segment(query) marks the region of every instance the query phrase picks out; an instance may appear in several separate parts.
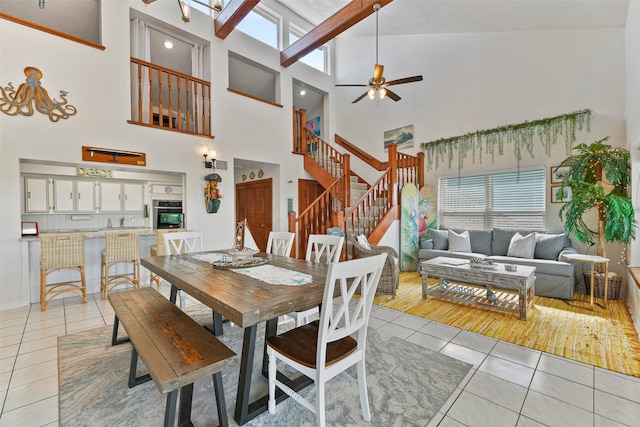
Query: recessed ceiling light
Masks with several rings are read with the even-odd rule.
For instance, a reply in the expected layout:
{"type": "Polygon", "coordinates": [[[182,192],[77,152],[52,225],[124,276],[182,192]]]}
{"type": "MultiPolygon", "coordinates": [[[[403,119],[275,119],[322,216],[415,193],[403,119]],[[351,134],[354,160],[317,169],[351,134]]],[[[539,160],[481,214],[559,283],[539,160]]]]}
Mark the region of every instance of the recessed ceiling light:
{"type": "Polygon", "coordinates": [[[168,49],[172,49],[173,47],[173,42],[172,42],[169,40],[165,40],[164,43],[164,47],[168,49]]]}
{"type": "Polygon", "coordinates": [[[306,94],[306,90],[303,89],[299,91],[299,95],[304,96],[306,94]]]}

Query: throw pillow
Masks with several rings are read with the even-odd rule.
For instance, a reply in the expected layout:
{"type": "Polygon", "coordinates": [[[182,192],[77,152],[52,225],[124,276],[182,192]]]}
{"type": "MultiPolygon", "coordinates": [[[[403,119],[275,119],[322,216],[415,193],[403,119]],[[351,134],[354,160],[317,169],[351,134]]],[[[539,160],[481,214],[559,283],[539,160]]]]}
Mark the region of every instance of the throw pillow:
{"type": "Polygon", "coordinates": [[[430,229],[431,237],[433,244],[433,249],[440,250],[448,250],[448,234],[447,230],[430,229]]]}
{"type": "Polygon", "coordinates": [[[448,230],[448,246],[450,251],[455,252],[471,252],[471,245],[468,231],[465,231],[459,234],[451,230],[448,230]]]}
{"type": "Polygon", "coordinates": [[[536,237],[535,233],[531,233],[523,237],[518,231],[511,239],[507,253],[507,256],[522,258],[532,259],[534,255],[536,243],[536,237]]]}
{"type": "Polygon", "coordinates": [[[565,248],[566,233],[556,234],[552,234],[536,233],[536,244],[534,254],[534,258],[541,259],[558,260],[560,252],[565,248]]]}
{"type": "Polygon", "coordinates": [[[362,234],[356,237],[356,241],[357,241],[359,245],[368,250],[371,250],[371,247],[366,237],[362,234]]]}

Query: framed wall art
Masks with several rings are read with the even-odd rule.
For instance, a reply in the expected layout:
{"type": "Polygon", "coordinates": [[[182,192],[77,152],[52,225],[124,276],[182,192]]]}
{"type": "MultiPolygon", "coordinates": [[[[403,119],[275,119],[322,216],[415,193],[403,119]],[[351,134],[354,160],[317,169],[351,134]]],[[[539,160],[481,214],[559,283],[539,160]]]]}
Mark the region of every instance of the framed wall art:
{"type": "Polygon", "coordinates": [[[552,185],[550,195],[551,193],[551,203],[565,203],[571,201],[572,194],[571,191],[571,187],[553,186],[552,185]]]}
{"type": "Polygon", "coordinates": [[[558,184],[562,183],[563,180],[570,168],[567,166],[563,167],[553,166],[550,169],[550,180],[551,184],[558,184]]]}
{"type": "Polygon", "coordinates": [[[384,150],[388,152],[388,145],[391,143],[397,143],[397,149],[402,149],[406,148],[413,147],[414,143],[414,125],[408,125],[402,127],[386,131],[384,131],[384,150]]]}

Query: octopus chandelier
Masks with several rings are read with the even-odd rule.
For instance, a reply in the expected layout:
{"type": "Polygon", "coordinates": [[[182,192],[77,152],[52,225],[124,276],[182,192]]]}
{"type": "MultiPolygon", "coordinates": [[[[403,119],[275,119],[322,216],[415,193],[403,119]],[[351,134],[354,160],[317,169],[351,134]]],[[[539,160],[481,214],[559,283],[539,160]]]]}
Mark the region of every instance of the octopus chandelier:
{"type": "Polygon", "coordinates": [[[27,116],[32,116],[34,108],[39,112],[48,115],[51,121],[56,122],[62,119],[66,119],[73,115],[75,115],[77,111],[75,107],[67,104],[66,96],[68,92],[60,90],[61,101],[50,98],[45,88],[41,86],[40,80],[42,76],[42,72],[38,69],[34,67],[27,67],[23,70],[26,76],[26,82],[21,84],[16,91],[11,82],[4,88],[0,87],[0,111],[8,115],[13,116],[20,114],[27,116]]]}

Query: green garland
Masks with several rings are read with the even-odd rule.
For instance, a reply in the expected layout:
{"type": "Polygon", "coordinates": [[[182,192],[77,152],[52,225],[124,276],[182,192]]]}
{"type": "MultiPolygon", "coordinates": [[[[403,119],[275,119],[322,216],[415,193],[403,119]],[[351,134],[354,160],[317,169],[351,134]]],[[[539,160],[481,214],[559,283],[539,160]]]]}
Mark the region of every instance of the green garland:
{"type": "Polygon", "coordinates": [[[572,146],[576,139],[576,129],[581,130],[586,126],[588,132],[590,128],[591,110],[587,109],[580,111],[543,119],[500,127],[488,130],[482,130],[459,136],[423,143],[419,145],[426,156],[427,170],[431,170],[435,159],[435,167],[438,168],[440,161],[444,162],[446,154],[450,170],[453,159],[457,156],[459,171],[463,166],[463,162],[471,151],[474,164],[478,154],[481,164],[483,151],[490,154],[493,163],[496,153],[504,155],[504,144],[513,144],[515,157],[518,163],[518,170],[524,148],[533,159],[534,136],[537,134],[548,157],[551,153],[551,146],[556,144],[559,135],[564,135],[567,156],[571,154],[572,146]]]}

